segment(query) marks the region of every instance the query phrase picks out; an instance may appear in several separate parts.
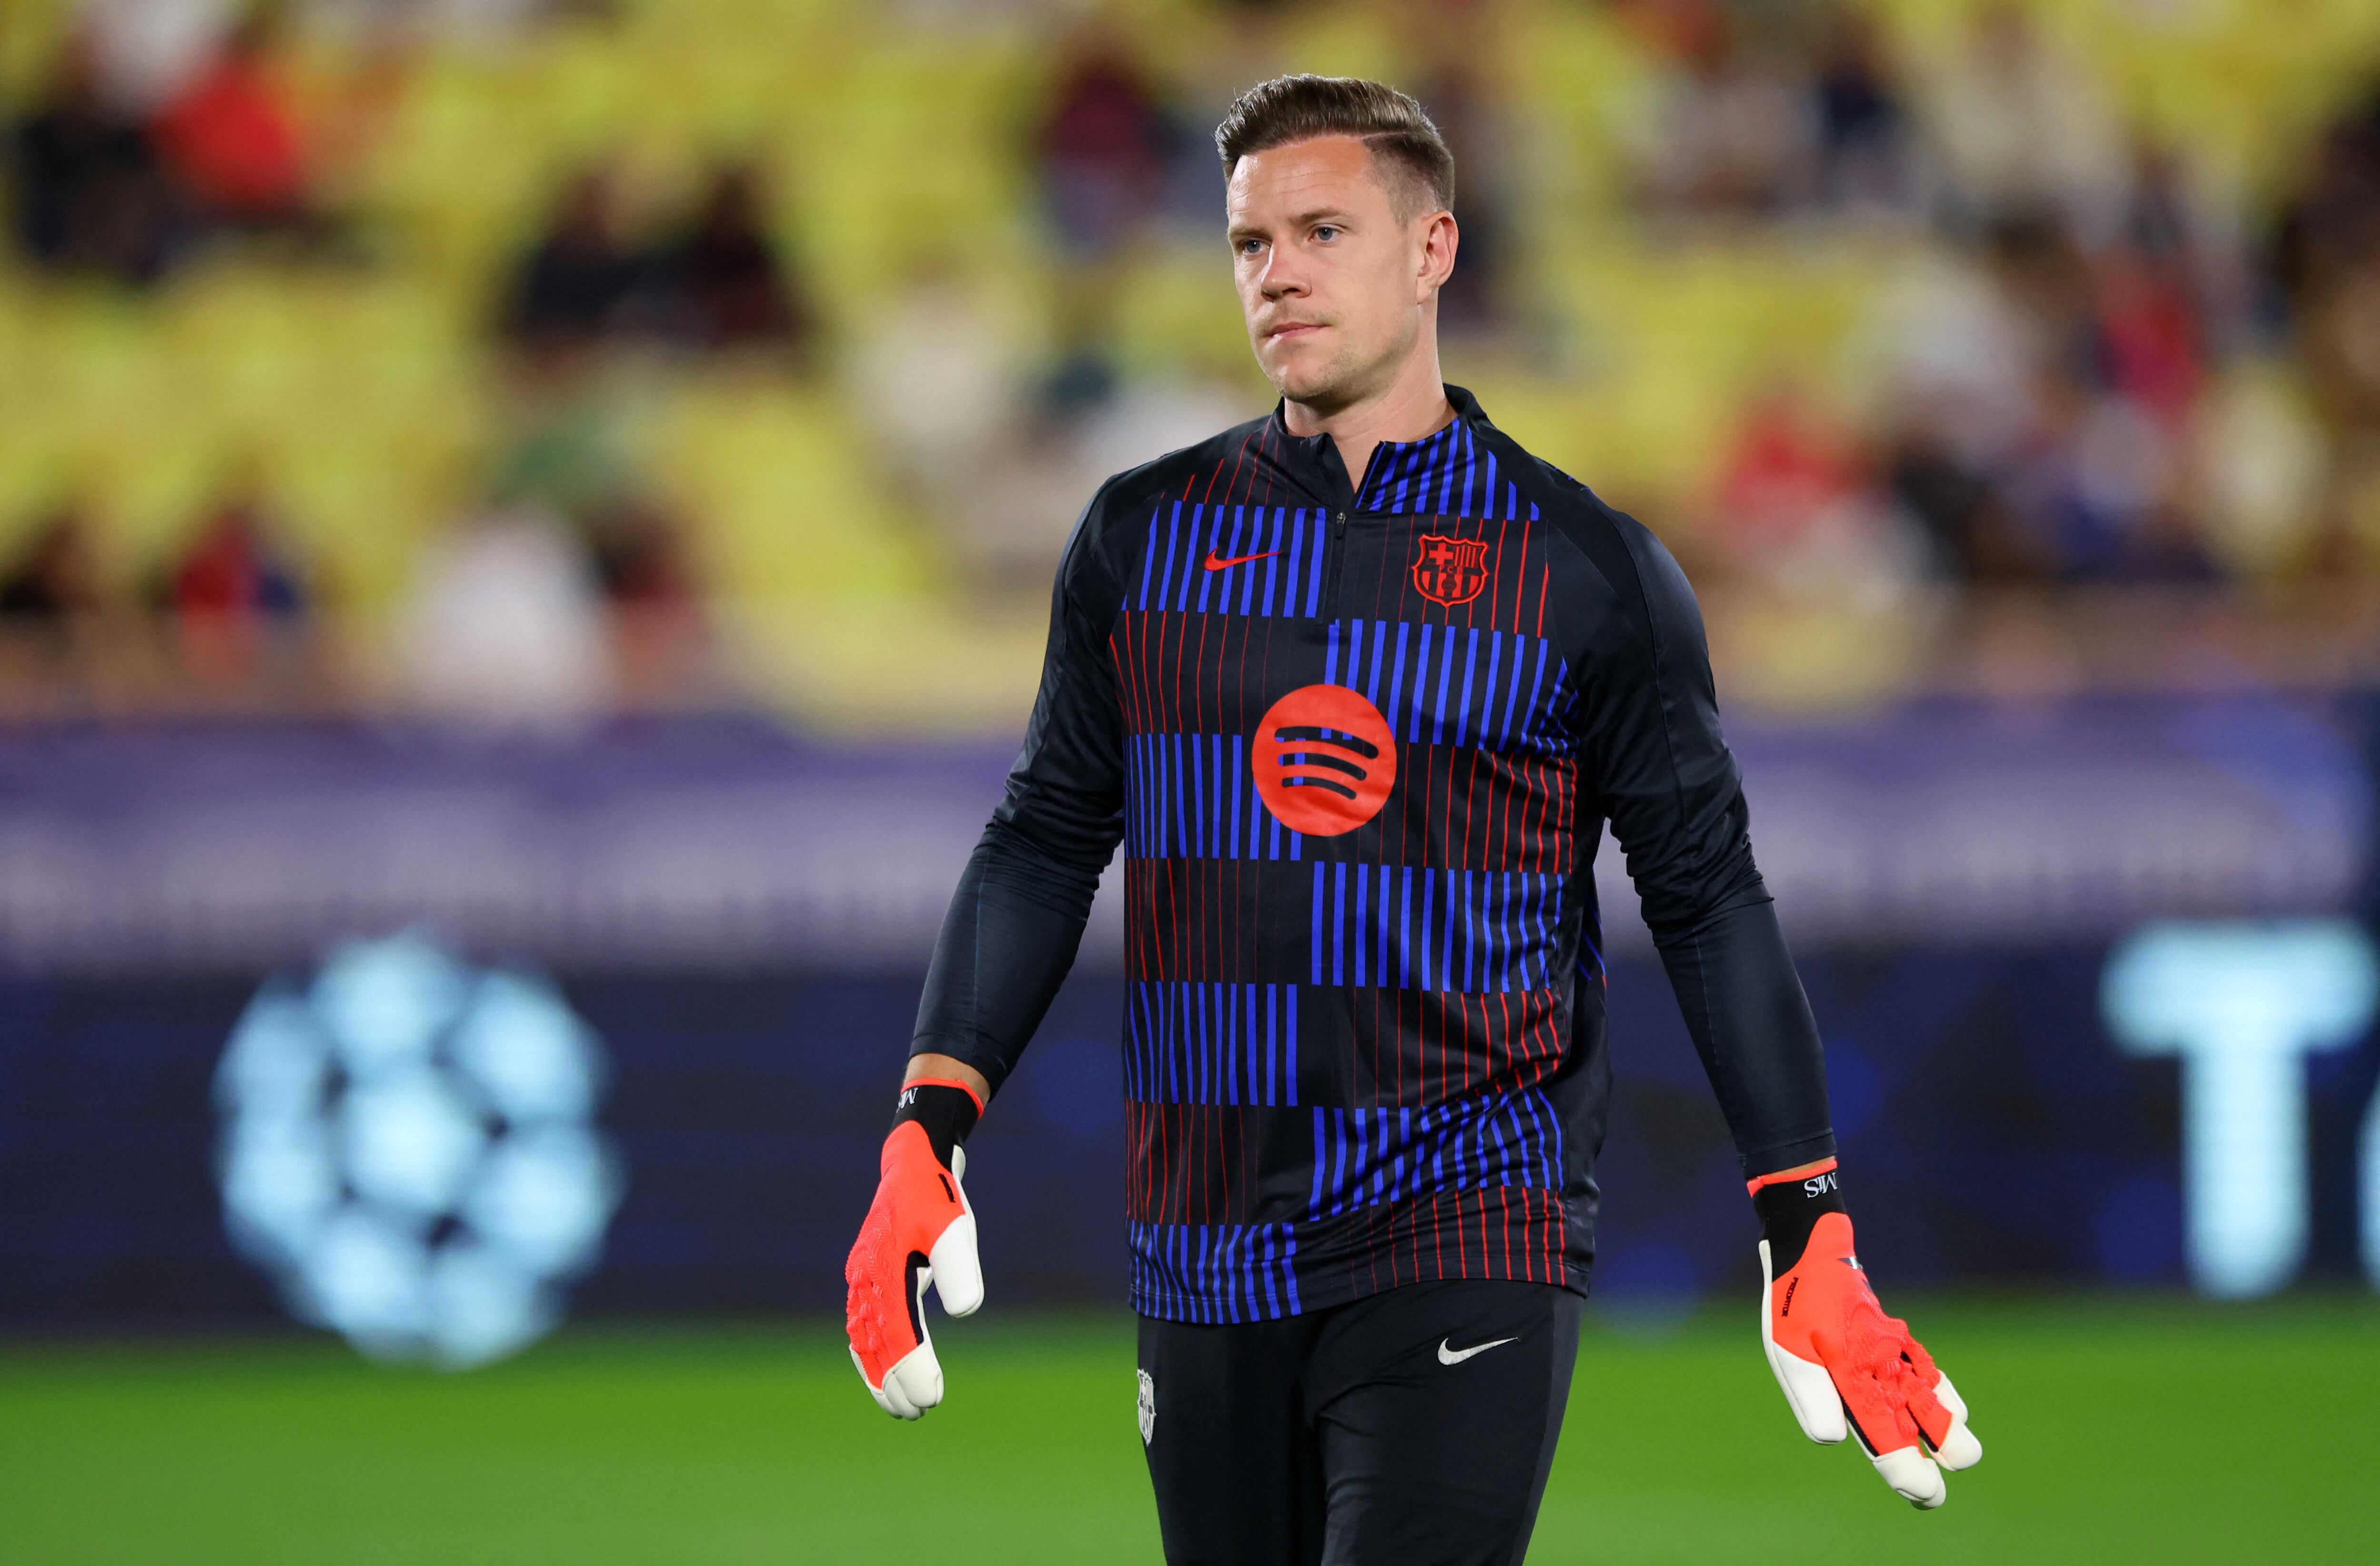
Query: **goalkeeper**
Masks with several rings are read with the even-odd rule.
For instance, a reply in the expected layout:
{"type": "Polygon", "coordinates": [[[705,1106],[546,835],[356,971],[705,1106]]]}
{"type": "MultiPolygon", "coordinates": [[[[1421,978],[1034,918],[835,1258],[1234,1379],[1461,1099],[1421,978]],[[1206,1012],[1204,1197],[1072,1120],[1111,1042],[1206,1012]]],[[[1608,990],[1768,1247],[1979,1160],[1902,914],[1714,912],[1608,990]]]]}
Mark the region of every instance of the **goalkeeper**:
{"type": "Polygon", "coordinates": [[[944,1395],[922,1307],[929,1281],[954,1315],[983,1296],[962,1150],[1069,970],[1103,868],[1122,845],[1129,995],[1123,1032],[1140,1425],[1169,1561],[1507,1563],[1524,1555],[1565,1408],[1591,1264],[1609,1073],[1593,858],[1609,824],[1739,1150],[1763,1231],[1762,1346],[1797,1420],[1816,1441],[1856,1438],[1893,1490],[1923,1508],[1982,1452],[1949,1381],[1867,1288],[1837,1173],[1818,1036],[1752,854],[1737,768],[1721,737],[1699,614],[1683,575],[1652,534],[1518,445],[1439,370],[1436,304],[1456,260],[1452,159],[1414,101],[1372,81],[1289,76],[1245,93],[1219,128],[1232,270],[1257,360],[1281,395],[1275,412],[1107,481],[1088,504],[1059,567],[1047,661],[1022,754],[955,894],[934,955],[877,1197],[846,1268],[852,1356],[880,1406],[912,1419],[944,1395]]]}

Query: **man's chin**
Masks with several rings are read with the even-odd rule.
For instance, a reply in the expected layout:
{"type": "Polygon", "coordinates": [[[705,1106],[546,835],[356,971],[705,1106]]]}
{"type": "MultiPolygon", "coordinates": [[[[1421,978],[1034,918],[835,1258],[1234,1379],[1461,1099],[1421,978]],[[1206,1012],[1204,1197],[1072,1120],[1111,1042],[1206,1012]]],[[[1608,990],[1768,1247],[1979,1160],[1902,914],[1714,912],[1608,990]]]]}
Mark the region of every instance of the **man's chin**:
{"type": "Polygon", "coordinates": [[[1360,399],[1361,390],[1354,384],[1356,378],[1341,366],[1292,364],[1268,376],[1284,398],[1318,410],[1330,411],[1360,399]]]}

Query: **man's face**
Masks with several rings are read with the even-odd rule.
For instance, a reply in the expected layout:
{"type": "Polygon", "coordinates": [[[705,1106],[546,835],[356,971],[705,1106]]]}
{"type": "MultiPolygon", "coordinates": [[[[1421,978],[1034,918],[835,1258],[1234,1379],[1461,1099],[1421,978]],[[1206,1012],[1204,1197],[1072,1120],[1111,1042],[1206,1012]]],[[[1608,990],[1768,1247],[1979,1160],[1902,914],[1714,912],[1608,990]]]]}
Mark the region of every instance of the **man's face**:
{"type": "Polygon", "coordinates": [[[1329,412],[1381,390],[1391,381],[1427,323],[1427,311],[1452,260],[1452,221],[1423,201],[1410,221],[1398,217],[1386,182],[1398,175],[1377,164],[1370,150],[1357,138],[1333,134],[1244,155],[1228,179],[1227,213],[1237,288],[1257,363],[1279,391],[1291,400],[1329,412]],[[1433,217],[1444,232],[1434,245],[1433,217]]]}

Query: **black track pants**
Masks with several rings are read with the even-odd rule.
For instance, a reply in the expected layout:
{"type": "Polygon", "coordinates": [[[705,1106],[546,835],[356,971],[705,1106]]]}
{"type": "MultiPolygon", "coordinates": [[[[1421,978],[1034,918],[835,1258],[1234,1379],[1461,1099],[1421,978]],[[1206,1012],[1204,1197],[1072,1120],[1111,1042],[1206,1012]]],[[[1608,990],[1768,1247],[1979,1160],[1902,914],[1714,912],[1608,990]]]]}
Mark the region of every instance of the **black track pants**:
{"type": "Polygon", "coordinates": [[[1560,1287],[1489,1280],[1411,1284],[1330,1310],[1270,1322],[1205,1327],[1142,1317],[1139,1329],[1142,1414],[1167,1560],[1173,1566],[1506,1566],[1522,1561],[1555,1449],[1576,1355],[1584,1300],[1560,1287]]]}

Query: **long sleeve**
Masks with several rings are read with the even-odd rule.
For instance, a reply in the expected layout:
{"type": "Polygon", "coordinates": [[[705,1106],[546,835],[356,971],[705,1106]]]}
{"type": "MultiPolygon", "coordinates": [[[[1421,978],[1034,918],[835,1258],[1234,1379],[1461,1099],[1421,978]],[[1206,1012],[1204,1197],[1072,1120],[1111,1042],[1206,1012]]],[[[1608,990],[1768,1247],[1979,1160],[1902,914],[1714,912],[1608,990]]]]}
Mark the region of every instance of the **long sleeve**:
{"type": "Polygon", "coordinates": [[[1102,495],[1087,509],[1068,544],[1053,592],[1051,624],[1042,676],[1024,745],[993,814],[963,874],[940,934],[924,988],[911,1053],[947,1054],[981,1071],[996,1091],[1029,1041],[1074,961],[1100,877],[1123,834],[1123,739],[1115,670],[1105,645],[1123,597],[1113,574],[1100,557],[1102,495]]]}
{"type": "Polygon", "coordinates": [[[1684,575],[1657,540],[1628,518],[1607,513],[1619,533],[1634,579],[1612,584],[1622,601],[1587,673],[1584,736],[1590,770],[1688,1026],[1748,1174],[1765,1172],[1830,1155],[1833,1150],[1820,1038],[1751,849],[1740,773],[1720,733],[1702,620],[1684,575]]]}

